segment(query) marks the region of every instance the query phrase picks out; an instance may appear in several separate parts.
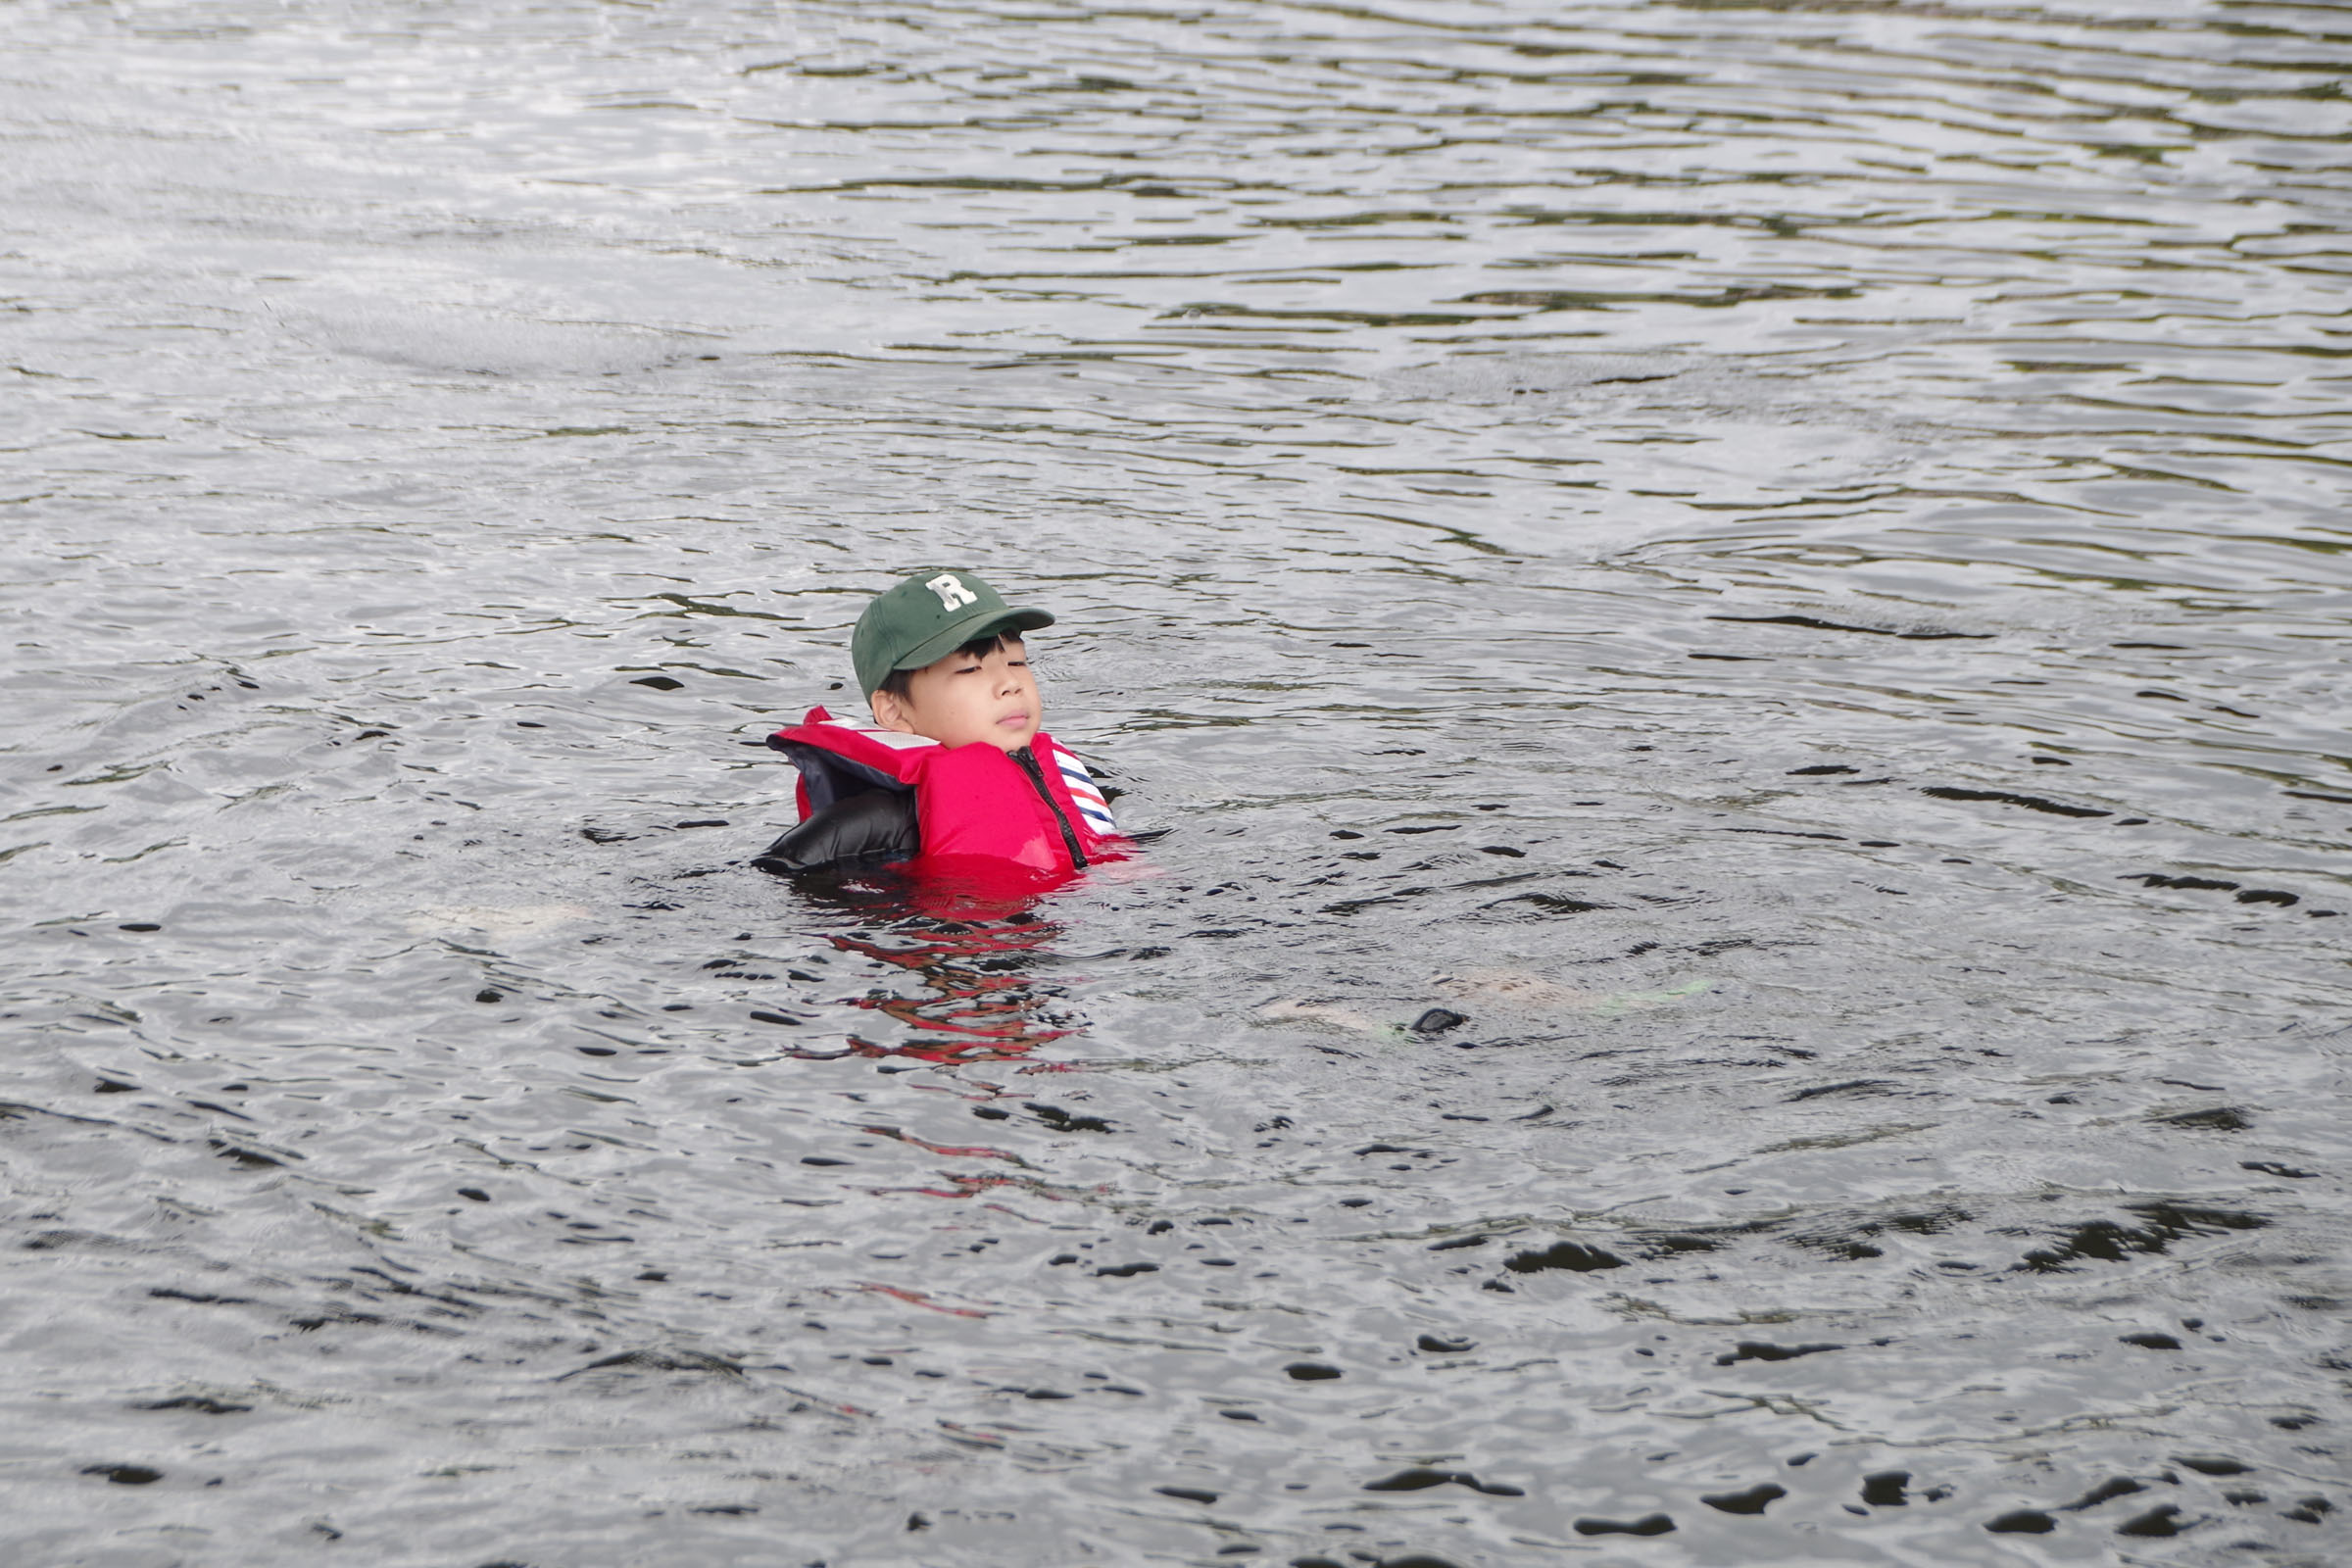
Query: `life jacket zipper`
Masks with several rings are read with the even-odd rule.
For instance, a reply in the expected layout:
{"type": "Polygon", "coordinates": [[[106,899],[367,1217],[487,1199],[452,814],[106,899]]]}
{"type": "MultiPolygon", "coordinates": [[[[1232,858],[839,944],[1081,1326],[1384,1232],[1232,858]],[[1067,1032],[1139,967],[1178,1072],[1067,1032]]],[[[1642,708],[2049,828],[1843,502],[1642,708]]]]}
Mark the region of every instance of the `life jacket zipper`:
{"type": "Polygon", "coordinates": [[[1078,838],[1045,781],[1039,762],[1029,748],[1024,747],[1009,754],[1027,774],[1040,797],[1048,807],[1060,832],[1074,869],[1085,869],[1088,863],[1081,850],[1078,838]]]}

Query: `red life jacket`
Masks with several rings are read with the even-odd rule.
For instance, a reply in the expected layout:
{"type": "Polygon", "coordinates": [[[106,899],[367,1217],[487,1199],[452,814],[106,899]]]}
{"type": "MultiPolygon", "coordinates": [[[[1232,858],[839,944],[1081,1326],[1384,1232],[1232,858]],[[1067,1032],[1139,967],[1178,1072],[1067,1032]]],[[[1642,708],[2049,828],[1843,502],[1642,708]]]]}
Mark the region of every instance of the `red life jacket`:
{"type": "Polygon", "coordinates": [[[910,792],[914,795],[923,861],[970,857],[1014,862],[1040,872],[1069,872],[1127,853],[1101,791],[1078,760],[1041,731],[1023,755],[1010,754],[984,742],[950,748],[930,739],[833,719],[822,707],[811,709],[801,724],[772,735],[767,744],[791,758],[799,771],[798,803],[802,820],[844,797],[877,787],[910,792]]]}

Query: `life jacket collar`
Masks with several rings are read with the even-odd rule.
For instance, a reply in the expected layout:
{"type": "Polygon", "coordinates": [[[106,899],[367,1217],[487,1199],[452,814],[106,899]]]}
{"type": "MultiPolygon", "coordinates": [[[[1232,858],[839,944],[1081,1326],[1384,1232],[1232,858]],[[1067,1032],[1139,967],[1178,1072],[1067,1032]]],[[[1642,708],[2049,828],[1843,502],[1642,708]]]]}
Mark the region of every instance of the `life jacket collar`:
{"type": "Polygon", "coordinates": [[[1016,757],[984,742],[950,748],[926,737],[835,719],[822,707],[811,709],[801,724],[775,733],[767,743],[791,759],[800,772],[799,802],[803,819],[840,800],[874,788],[909,791],[914,795],[924,860],[970,857],[1008,860],[1042,872],[1073,872],[1102,859],[1121,858],[1130,846],[1118,834],[1106,801],[1081,761],[1043,731],[1034,736],[1025,756],[1016,757]]]}

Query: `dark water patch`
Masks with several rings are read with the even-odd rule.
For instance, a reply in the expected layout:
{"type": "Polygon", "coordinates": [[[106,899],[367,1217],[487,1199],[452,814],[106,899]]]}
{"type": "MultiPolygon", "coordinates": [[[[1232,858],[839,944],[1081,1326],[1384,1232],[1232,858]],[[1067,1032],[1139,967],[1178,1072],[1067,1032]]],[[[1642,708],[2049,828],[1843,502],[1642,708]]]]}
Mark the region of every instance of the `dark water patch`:
{"type": "Polygon", "coordinates": [[[1715,1357],[1714,1365],[1727,1366],[1748,1360],[1777,1362],[1844,1349],[1845,1345],[1829,1343],[1780,1346],[1764,1342],[1740,1341],[1731,1350],[1715,1357]]]}
{"type": "Polygon", "coordinates": [[[1601,310],[1624,305],[1643,303],[1675,304],[1701,308],[1720,308],[1757,301],[1810,298],[1827,299],[1851,299],[1857,291],[1846,287],[1806,288],[1783,284],[1765,284],[1728,288],[1706,296],[1655,293],[1543,290],[1492,290],[1461,297],[1461,303],[1527,308],[1538,314],[1562,310],[1601,310]]]}
{"type": "Polygon", "coordinates": [[[1456,1485],[1471,1491],[1498,1496],[1524,1496],[1524,1489],[1498,1483],[1483,1482],[1470,1472],[1412,1467],[1362,1485],[1362,1490],[1373,1492],[1404,1492],[1424,1490],[1443,1485],[1456,1485]]]}
{"type": "Polygon", "coordinates": [[[210,1415],[224,1415],[250,1412],[254,1405],[226,1400],[211,1396],[190,1395],[134,1403],[131,1408],[150,1411],[188,1410],[210,1415]]]}
{"type": "Polygon", "coordinates": [[[600,1371],[703,1373],[742,1379],[747,1369],[741,1362],[702,1351],[643,1348],[621,1351],[601,1357],[558,1375],[558,1381],[600,1371]]]}
{"type": "MultiPolygon", "coordinates": [[[[1428,896],[1442,890],[1425,885],[1400,889],[1391,893],[1336,903],[1322,906],[1322,913],[1348,917],[1399,903],[1428,896]]],[[[1238,930],[1207,932],[1195,931],[1187,934],[1197,939],[1203,935],[1230,937],[1244,935],[1238,930]]]]}
{"type": "Polygon", "coordinates": [[[2248,1131],[2254,1124],[2252,1116],[2239,1108],[2224,1106],[2156,1116],[2150,1120],[2184,1129],[2230,1132],[2248,1131]]]}
{"type": "Polygon", "coordinates": [[[1788,625],[1811,629],[1846,632],[1915,641],[1969,640],[1992,640],[1993,633],[1969,633],[1946,629],[1906,629],[1832,621],[1809,615],[1789,613],[1770,616],[1709,615],[1708,619],[1758,624],[1788,625]]]}
{"type": "Polygon", "coordinates": [[[2073,1501],[2059,1506],[2063,1511],[2083,1511],[2120,1496],[2135,1494],[2147,1490],[2144,1483],[2130,1478],[2116,1477],[2100,1484],[2073,1501]]]}
{"type": "Polygon", "coordinates": [[[2033,1509],[2017,1509],[1999,1515],[1984,1524],[1986,1531],[1998,1533],[2047,1534],[2056,1528],[2057,1521],[2048,1513],[2033,1509]]]}
{"type": "Polygon", "coordinates": [[[1504,1267],[1515,1273],[1526,1274],[1551,1270],[1563,1270],[1582,1273],[1613,1269],[1625,1266],[1623,1259],[1604,1250],[1563,1240],[1542,1249],[1534,1249],[1512,1254],[1504,1260],[1504,1267]]]}
{"type": "Polygon", "coordinates": [[[1032,1112],[1042,1124],[1055,1132],[1085,1132],[1108,1134],[1118,1131],[1113,1125],[1102,1117],[1072,1112],[1062,1107],[1040,1102],[1023,1102],[1023,1108],[1032,1112]]]}
{"type": "Polygon", "coordinates": [[[80,1474],[102,1477],[111,1484],[130,1486],[150,1485],[163,1479],[165,1472],[149,1466],[120,1463],[99,1463],[82,1467],[80,1474]]]}
{"type": "Polygon", "coordinates": [[[2266,1228],[2272,1221],[2262,1216],[2239,1210],[2146,1200],[2120,1205],[2135,1222],[2099,1218],[2079,1224],[2051,1246],[2031,1250],[2014,1268],[2037,1272],[2065,1270],[2084,1261],[2123,1262],[2135,1255],[2160,1255],[2183,1239],[2208,1237],[2266,1228]]]}
{"type": "Polygon", "coordinates": [[[1572,1528],[1580,1536],[1624,1535],[1646,1537],[1672,1533],[1676,1527],[1673,1520],[1663,1513],[1653,1513],[1629,1522],[1598,1518],[1581,1518],[1574,1521],[1572,1528]]]}
{"type": "Polygon", "coordinates": [[[1602,903],[1544,893],[1529,893],[1495,901],[1483,907],[1488,910],[1527,913],[1539,916],[1563,916],[1602,910],[1613,906],[1602,903]]]}
{"type": "Polygon", "coordinates": [[[2073,806],[2039,797],[2023,795],[2007,791],[1971,789],[1951,786],[1929,786],[1921,788],[1920,793],[1935,799],[1957,801],[1987,801],[2018,806],[2042,813],[2075,818],[2108,817],[2114,813],[2104,809],[2073,806]]]}
{"type": "Polygon", "coordinates": [[[1892,1507],[1907,1506],[1909,1501],[1907,1491],[1911,1478],[1910,1472],[1896,1470],[1865,1475],[1860,1498],[1865,1505],[1873,1507],[1892,1507]]]}
{"type": "Polygon", "coordinates": [[[249,1145],[214,1138],[206,1141],[219,1156],[243,1168],[255,1170],[282,1167],[290,1160],[301,1160],[304,1156],[284,1151],[266,1152],[249,1145]]]}
{"type": "Polygon", "coordinates": [[[1786,1103],[1829,1097],[1871,1097],[1883,1094],[1892,1088],[1890,1080],[1877,1079],[1855,1079],[1799,1090],[1782,1098],[1786,1103]]]}
{"type": "Polygon", "coordinates": [[[2166,1503],[2155,1506],[2117,1526],[2116,1535],[2140,1538],[2161,1538],[2179,1535],[2193,1525],[2181,1521],[2182,1508],[2178,1504],[2166,1503]]]}
{"type": "Polygon", "coordinates": [[[85,1249],[94,1250],[140,1250],[140,1244],[124,1238],[69,1228],[55,1228],[36,1232],[26,1237],[20,1245],[23,1250],[35,1252],[85,1249]]]}
{"type": "Polygon", "coordinates": [[[1738,1515],[1761,1515],[1771,1502],[1788,1494],[1787,1488],[1767,1482],[1737,1492],[1701,1495],[1699,1501],[1722,1512],[1738,1515]]]}
{"type": "Polygon", "coordinates": [[[1969,1223],[1976,1217],[1972,1212],[1955,1207],[1942,1207],[1878,1216],[1828,1226],[1815,1225],[1787,1236],[1788,1245],[1844,1261],[1864,1261],[1884,1256],[1886,1250],[1875,1243],[1891,1232],[1899,1235],[1937,1236],[1969,1223]]]}

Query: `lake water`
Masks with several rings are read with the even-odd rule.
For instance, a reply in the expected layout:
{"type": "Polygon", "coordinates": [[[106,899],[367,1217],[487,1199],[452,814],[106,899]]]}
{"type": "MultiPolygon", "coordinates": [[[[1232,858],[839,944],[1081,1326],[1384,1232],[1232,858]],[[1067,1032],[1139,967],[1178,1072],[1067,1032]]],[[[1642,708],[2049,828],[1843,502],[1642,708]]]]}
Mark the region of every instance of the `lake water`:
{"type": "Polygon", "coordinates": [[[2348,1560],[2348,709],[2352,22],[2337,4],[1199,0],[306,6],[23,2],[0,16],[0,551],[9,621],[0,883],[6,937],[0,1540],[12,1564],[614,1568],[939,1565],[2311,1565],[2348,1560]],[[1151,849],[1038,903],[972,912],[876,877],[793,886],[747,865],[792,812],[768,731],[845,694],[847,626],[876,588],[950,562],[1061,615],[1036,642],[1052,730],[1093,761],[1151,849]]]}

